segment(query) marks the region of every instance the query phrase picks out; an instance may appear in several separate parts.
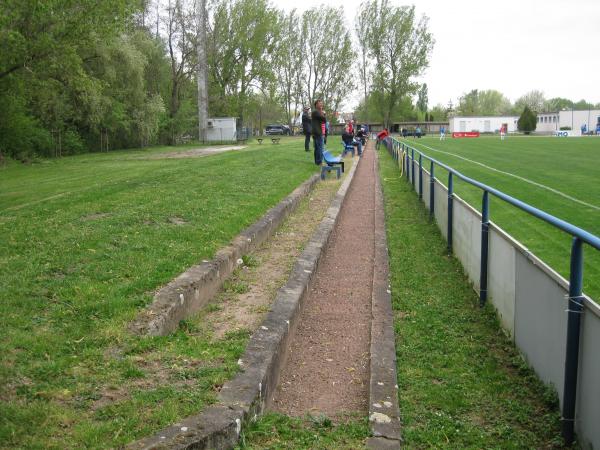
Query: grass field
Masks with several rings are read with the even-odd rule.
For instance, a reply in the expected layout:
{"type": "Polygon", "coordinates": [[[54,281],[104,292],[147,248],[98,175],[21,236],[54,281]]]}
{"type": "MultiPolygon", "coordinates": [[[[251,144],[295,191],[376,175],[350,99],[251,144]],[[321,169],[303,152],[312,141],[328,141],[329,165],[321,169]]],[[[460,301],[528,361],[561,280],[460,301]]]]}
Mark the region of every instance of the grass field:
{"type": "Polygon", "coordinates": [[[409,184],[399,177],[399,171],[387,152],[380,151],[380,173],[384,190],[392,298],[394,308],[399,396],[404,448],[415,449],[445,448],[462,449],[540,449],[561,448],[560,417],[556,396],[540,382],[527,366],[501,328],[492,307],[479,308],[477,295],[472,289],[458,260],[447,256],[445,241],[409,184]]]}
{"type": "MultiPolygon", "coordinates": [[[[592,137],[587,138],[515,137],[502,141],[497,137],[484,137],[472,139],[448,139],[444,141],[433,137],[416,140],[408,138],[405,142],[470,177],[480,181],[588,231],[600,236],[600,139],[592,137]]],[[[571,238],[566,234],[490,195],[490,218],[568,279],[571,238]]],[[[600,252],[585,245],[584,292],[600,301],[600,252]]],[[[481,191],[455,178],[455,192],[481,211],[481,191]]],[[[447,185],[447,172],[440,168],[436,168],[436,176],[447,185]]],[[[425,161],[423,166],[429,170],[429,162],[425,161]]]]}
{"type": "Polygon", "coordinates": [[[213,401],[216,389],[234,373],[250,332],[235,332],[215,341],[187,321],[169,338],[137,338],[126,332],[126,325],[152,298],[152,292],[191,265],[213,256],[214,252],[315,172],[311,153],[304,153],[302,140],[284,139],[280,145],[252,145],[246,150],[198,158],[160,159],[168,153],[186,148],[170,148],[91,154],[54,160],[43,160],[29,166],[13,162],[0,169],[0,354],[0,447],[33,448],[85,448],[118,447],[198,411],[213,401]]]}

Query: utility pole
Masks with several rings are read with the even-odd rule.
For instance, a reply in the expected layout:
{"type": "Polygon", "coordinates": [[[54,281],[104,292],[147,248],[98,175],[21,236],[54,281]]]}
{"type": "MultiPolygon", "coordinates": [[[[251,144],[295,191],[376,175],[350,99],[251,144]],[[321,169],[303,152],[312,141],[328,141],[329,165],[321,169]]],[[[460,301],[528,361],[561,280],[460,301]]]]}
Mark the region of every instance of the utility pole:
{"type": "Polygon", "coordinates": [[[198,65],[197,77],[198,93],[198,108],[199,130],[199,142],[205,142],[207,137],[208,106],[207,83],[207,67],[206,44],[206,25],[207,21],[206,0],[197,0],[197,13],[198,29],[197,43],[198,65]]]}

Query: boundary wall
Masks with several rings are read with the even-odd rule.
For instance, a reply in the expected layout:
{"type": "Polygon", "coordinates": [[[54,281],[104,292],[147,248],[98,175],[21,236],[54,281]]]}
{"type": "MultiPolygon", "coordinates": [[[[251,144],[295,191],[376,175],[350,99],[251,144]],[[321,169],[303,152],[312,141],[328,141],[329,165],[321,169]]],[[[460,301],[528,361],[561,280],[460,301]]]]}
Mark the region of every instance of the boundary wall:
{"type": "Polygon", "coordinates": [[[527,362],[544,382],[557,391],[562,412],[563,436],[569,442],[569,427],[577,432],[579,444],[586,449],[600,449],[600,339],[600,306],[582,293],[577,299],[581,300],[582,310],[573,311],[570,283],[515,239],[489,220],[486,225],[483,215],[451,191],[452,176],[444,186],[435,176],[434,161],[425,169],[421,153],[394,139],[387,139],[384,143],[392,156],[400,165],[404,165],[404,177],[410,182],[436,222],[448,244],[448,248],[461,262],[467,275],[477,291],[493,304],[503,327],[507,331],[527,362]],[[567,350],[569,313],[575,313],[581,317],[581,326],[577,333],[578,357],[575,361],[575,383],[565,381],[571,355],[567,350]],[[574,420],[567,420],[564,412],[570,401],[574,403],[574,420]],[[575,389],[573,399],[565,394],[565,389],[575,389]],[[488,267],[484,278],[482,267],[485,263],[488,267]],[[482,244],[482,239],[487,239],[487,246],[482,244]]]}

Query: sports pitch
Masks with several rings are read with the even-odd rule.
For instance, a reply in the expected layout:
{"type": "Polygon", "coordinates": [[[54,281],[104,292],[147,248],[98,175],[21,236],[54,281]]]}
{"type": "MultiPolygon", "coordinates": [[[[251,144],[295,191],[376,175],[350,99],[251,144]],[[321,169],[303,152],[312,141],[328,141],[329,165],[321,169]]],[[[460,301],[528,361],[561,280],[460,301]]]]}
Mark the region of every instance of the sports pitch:
{"type": "MultiPolygon", "coordinates": [[[[420,139],[407,138],[404,142],[428,155],[469,176],[596,235],[600,235],[600,138],[510,137],[503,141],[498,137],[484,137],[469,139],[448,139],[441,141],[436,137],[427,137],[420,139]]],[[[490,218],[561,274],[568,279],[571,236],[491,196],[490,218]]],[[[584,291],[598,301],[600,297],[600,251],[584,245],[584,291]]],[[[481,211],[481,191],[455,178],[455,193],[481,211]]],[[[436,167],[436,177],[447,185],[447,171],[436,167]]],[[[429,169],[429,161],[424,160],[424,168],[429,169]]]]}

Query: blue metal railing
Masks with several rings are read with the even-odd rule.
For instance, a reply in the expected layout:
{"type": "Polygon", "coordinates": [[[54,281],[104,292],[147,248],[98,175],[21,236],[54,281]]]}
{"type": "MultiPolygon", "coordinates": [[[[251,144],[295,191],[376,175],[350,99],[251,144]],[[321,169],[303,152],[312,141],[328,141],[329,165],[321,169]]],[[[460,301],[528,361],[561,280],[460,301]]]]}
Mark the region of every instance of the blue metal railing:
{"type": "Polygon", "coordinates": [[[419,178],[418,195],[422,200],[423,159],[430,160],[430,217],[434,216],[434,184],[436,180],[434,170],[436,165],[448,171],[448,215],[447,232],[448,252],[452,254],[454,179],[456,177],[482,190],[480,286],[479,297],[481,307],[485,304],[487,297],[489,230],[489,193],[494,196],[548,223],[572,236],[572,242],[569,284],[567,336],[562,419],[562,434],[566,444],[571,445],[574,439],[575,404],[577,392],[577,378],[579,359],[579,343],[581,323],[581,317],[583,310],[583,242],[600,251],[600,237],[558,218],[485,184],[464,175],[451,167],[392,137],[388,137],[384,143],[397,163],[402,157],[407,178],[415,190],[415,151],[418,155],[419,178]]]}

